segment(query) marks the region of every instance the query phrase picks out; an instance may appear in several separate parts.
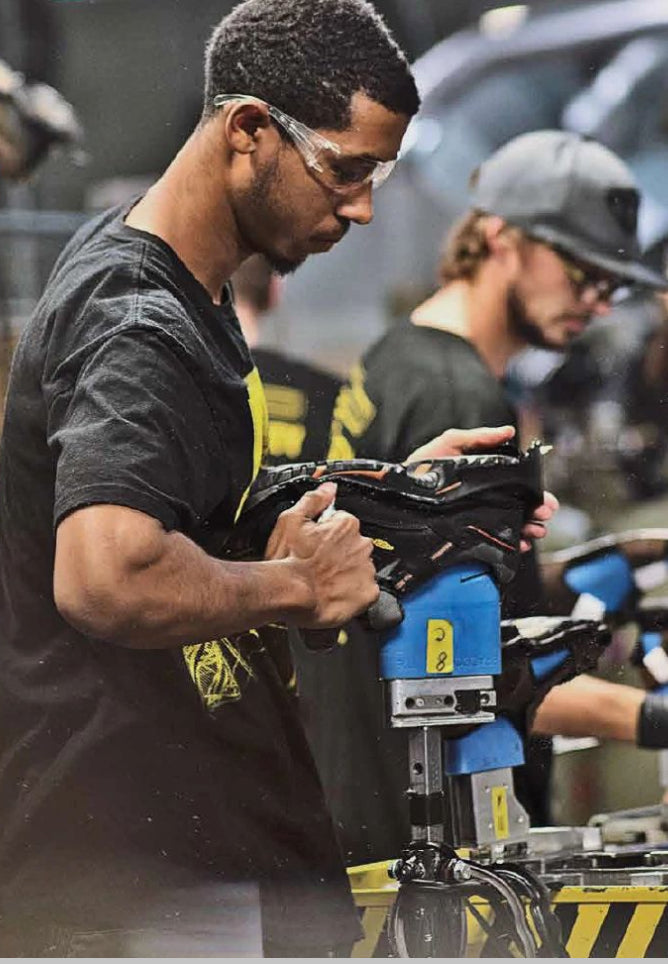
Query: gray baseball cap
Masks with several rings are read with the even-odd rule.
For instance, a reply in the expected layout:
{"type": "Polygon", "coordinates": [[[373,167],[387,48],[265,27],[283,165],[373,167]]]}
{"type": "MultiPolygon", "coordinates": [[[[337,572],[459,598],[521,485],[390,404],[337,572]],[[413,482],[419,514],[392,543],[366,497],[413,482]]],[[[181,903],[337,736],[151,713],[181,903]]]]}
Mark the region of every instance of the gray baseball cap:
{"type": "Polygon", "coordinates": [[[501,147],[473,172],[470,183],[473,208],[496,215],[519,227],[528,234],[632,283],[659,289],[668,288],[668,280],[643,260],[637,234],[637,225],[640,194],[632,174],[622,160],[600,143],[572,132],[556,130],[539,130],[520,135],[501,147]]]}

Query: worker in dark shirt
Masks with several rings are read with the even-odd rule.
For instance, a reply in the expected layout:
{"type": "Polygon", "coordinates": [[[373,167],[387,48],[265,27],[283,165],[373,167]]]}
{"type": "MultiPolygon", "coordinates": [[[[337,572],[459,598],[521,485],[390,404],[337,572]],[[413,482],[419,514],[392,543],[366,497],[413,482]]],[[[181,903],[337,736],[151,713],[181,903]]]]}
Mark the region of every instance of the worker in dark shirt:
{"type": "Polygon", "coordinates": [[[279,304],[282,280],[261,255],[255,255],[245,261],[232,278],[235,309],[261,378],[267,403],[268,423],[268,449],[263,462],[268,465],[299,461],[317,461],[325,458],[329,447],[330,431],[334,404],[343,380],[321,367],[299,359],[284,351],[258,346],[264,316],[279,304]]]}
{"type": "Polygon", "coordinates": [[[372,188],[389,174],[418,97],[408,64],[373,7],[361,0],[246,0],[218,23],[207,44],[202,117],[161,178],[139,200],[102,214],[80,230],[65,248],[15,352],[0,451],[0,948],[8,956],[318,956],[347,949],[359,934],[358,919],[295,700],[284,622],[307,627],[338,626],[378,597],[369,540],[361,538],[357,521],[342,511],[315,525],[336,494],[334,486],[321,487],[279,519],[264,561],[223,561],[212,554],[232,527],[261,464],[266,426],[264,394],[232,305],[229,278],[246,256],[260,250],[284,273],[372,219],[372,188]]]}

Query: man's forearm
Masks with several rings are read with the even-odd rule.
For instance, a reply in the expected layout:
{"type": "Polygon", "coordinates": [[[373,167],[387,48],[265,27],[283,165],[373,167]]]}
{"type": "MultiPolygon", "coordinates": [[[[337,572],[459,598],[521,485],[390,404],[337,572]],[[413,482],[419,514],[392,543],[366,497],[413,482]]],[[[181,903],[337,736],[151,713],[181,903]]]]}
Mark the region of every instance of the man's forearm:
{"type": "Polygon", "coordinates": [[[627,685],[613,683],[583,674],[569,682],[553,687],[537,709],[532,728],[532,734],[569,736],[573,737],[592,736],[604,739],[615,739],[636,742],[640,709],[646,695],[643,690],[627,685]]]}
{"type": "MultiPolygon", "coordinates": [[[[126,541],[122,526],[133,523],[146,528],[145,518],[134,512],[136,518],[122,516],[120,525],[102,530],[98,540],[75,538],[81,533],[59,532],[54,587],[56,604],[63,617],[84,633],[124,645],[140,648],[160,648],[200,641],[262,625],[275,620],[285,620],[308,609],[310,602],[308,582],[300,576],[298,563],[289,559],[267,562],[243,562],[221,561],[210,556],[180,532],[165,533],[157,522],[147,538],[137,539],[135,553],[120,555],[115,544],[119,540],[126,541]]],[[[89,524],[81,512],[74,525],[80,527],[89,524]]]]}

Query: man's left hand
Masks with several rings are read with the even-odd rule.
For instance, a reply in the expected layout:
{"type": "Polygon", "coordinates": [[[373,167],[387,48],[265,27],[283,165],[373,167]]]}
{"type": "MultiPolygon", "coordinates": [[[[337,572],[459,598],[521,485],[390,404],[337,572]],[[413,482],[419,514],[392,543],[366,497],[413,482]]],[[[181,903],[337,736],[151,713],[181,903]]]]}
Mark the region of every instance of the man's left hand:
{"type": "Polygon", "coordinates": [[[529,551],[532,547],[532,543],[530,540],[543,538],[546,534],[547,530],[546,524],[559,508],[559,503],[556,497],[550,491],[544,491],[543,496],[544,502],[534,510],[531,520],[524,525],[522,532],[522,538],[520,542],[520,548],[522,552],[529,551]]]}

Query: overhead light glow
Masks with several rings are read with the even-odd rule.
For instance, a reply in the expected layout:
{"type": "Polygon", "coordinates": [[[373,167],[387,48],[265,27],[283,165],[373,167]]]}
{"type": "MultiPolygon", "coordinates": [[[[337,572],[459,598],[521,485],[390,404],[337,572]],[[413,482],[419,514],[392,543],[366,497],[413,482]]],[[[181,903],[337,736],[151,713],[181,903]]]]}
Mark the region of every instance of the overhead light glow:
{"type": "Polygon", "coordinates": [[[490,10],[481,15],[479,19],[479,26],[480,32],[489,35],[495,35],[509,33],[513,31],[523,23],[529,12],[528,4],[513,4],[490,10]]]}

